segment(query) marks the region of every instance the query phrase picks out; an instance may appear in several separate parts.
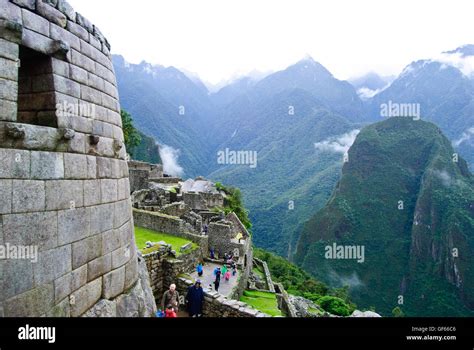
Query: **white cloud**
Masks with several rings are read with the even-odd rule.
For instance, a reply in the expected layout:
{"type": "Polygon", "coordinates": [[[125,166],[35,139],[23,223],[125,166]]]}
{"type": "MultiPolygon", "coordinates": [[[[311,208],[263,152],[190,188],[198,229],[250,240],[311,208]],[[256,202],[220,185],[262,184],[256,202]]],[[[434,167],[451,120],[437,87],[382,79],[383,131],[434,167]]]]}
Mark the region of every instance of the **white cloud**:
{"type": "Polygon", "coordinates": [[[172,147],[167,145],[160,145],[159,149],[160,151],[160,156],[162,160],[164,173],[173,176],[181,176],[184,172],[183,168],[179,165],[178,160],[180,152],[172,147]]]}
{"type": "Polygon", "coordinates": [[[328,274],[329,277],[331,281],[331,284],[335,286],[348,286],[351,288],[358,288],[364,286],[364,284],[359,277],[355,271],[350,275],[343,276],[338,274],[335,270],[331,269],[328,274]]]}
{"type": "Polygon", "coordinates": [[[453,141],[453,145],[456,147],[460,146],[463,142],[470,140],[474,135],[474,127],[472,127],[467,130],[461,135],[460,139],[453,141]]]}
{"type": "Polygon", "coordinates": [[[467,56],[463,57],[462,54],[458,52],[459,53],[443,53],[435,57],[433,60],[442,63],[441,69],[445,69],[446,65],[455,67],[455,68],[459,69],[462,73],[468,77],[472,78],[474,75],[474,56],[467,56]]]}
{"type": "Polygon", "coordinates": [[[314,146],[317,150],[346,154],[351,147],[360,131],[360,130],[356,129],[349,132],[334,138],[330,138],[320,142],[314,144],[314,146]]]}
{"type": "Polygon", "coordinates": [[[373,97],[381,91],[383,89],[379,89],[373,90],[372,89],[365,87],[363,87],[359,89],[358,88],[357,92],[360,98],[364,100],[367,100],[373,97]]]}

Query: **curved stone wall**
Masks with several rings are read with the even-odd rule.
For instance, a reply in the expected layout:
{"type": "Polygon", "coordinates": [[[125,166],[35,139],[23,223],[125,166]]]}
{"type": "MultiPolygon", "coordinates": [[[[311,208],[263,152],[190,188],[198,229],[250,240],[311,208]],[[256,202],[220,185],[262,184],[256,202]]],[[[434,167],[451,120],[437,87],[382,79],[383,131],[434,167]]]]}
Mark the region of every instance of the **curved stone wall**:
{"type": "Polygon", "coordinates": [[[0,0],[0,246],[5,254],[3,260],[0,248],[0,316],[82,316],[101,299],[112,300],[144,283],[137,283],[139,275],[131,212],[129,182],[116,81],[110,54],[110,45],[98,28],[77,12],[65,0],[0,0]],[[23,249],[23,256],[12,257],[12,251],[23,249]]]}

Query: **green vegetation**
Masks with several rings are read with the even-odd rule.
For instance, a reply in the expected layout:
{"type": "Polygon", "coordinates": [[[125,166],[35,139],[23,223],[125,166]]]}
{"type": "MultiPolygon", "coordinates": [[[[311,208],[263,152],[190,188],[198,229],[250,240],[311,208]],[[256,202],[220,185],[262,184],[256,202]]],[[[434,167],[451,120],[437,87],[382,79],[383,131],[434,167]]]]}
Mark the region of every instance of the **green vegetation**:
{"type": "Polygon", "coordinates": [[[403,317],[405,316],[401,308],[397,306],[398,307],[395,307],[392,311],[392,316],[395,317],[403,317]]]}
{"type": "Polygon", "coordinates": [[[438,127],[425,121],[414,121],[409,118],[390,118],[382,122],[370,125],[361,131],[349,152],[349,162],[344,165],[342,176],[326,206],[310,219],[304,228],[297,248],[296,263],[319,280],[333,287],[350,285],[350,297],[363,309],[373,306],[384,316],[391,316],[398,299],[401,283],[405,285],[403,313],[408,316],[473,316],[473,311],[466,306],[474,304],[474,212],[468,203],[474,203],[474,180],[464,160],[453,161],[453,149],[450,141],[442,135],[438,127]],[[354,259],[325,259],[326,246],[334,244],[348,246],[363,246],[365,251],[365,263],[359,263],[354,259]],[[454,259],[451,253],[452,247],[462,247],[464,259],[454,259]],[[453,283],[458,277],[462,282],[460,288],[456,288],[453,283]],[[399,201],[403,201],[403,209],[399,208],[399,201]]]}
{"type": "Polygon", "coordinates": [[[132,117],[129,113],[124,110],[121,110],[122,127],[124,136],[124,139],[127,151],[129,152],[133,151],[134,148],[139,145],[141,141],[141,137],[138,131],[134,126],[132,117]]]}
{"type": "Polygon", "coordinates": [[[330,296],[340,300],[344,303],[343,308],[348,310],[350,314],[356,309],[356,305],[351,302],[348,291],[348,287],[339,288],[333,289],[329,288],[326,284],[315,279],[309,274],[297,266],[291,263],[285,259],[259,248],[254,248],[254,256],[266,262],[274,281],[282,284],[287,292],[294,295],[303,297],[320,305],[321,298],[325,296],[330,296]]]}
{"type": "Polygon", "coordinates": [[[248,214],[248,210],[244,206],[242,196],[240,189],[232,187],[226,187],[218,182],[215,184],[217,189],[226,193],[227,197],[225,200],[225,205],[224,210],[226,214],[233,212],[236,214],[244,226],[249,230],[251,229],[252,225],[249,219],[248,214]]]}
{"type": "MultiPolygon", "coordinates": [[[[139,227],[135,227],[135,239],[137,246],[142,252],[144,254],[150,253],[155,250],[159,248],[153,247],[148,249],[144,248],[147,241],[154,242],[158,242],[163,241],[172,246],[172,249],[176,251],[178,257],[180,254],[181,256],[180,249],[183,245],[185,245],[192,242],[182,238],[159,232],[154,231],[147,229],[139,227]]],[[[198,247],[194,242],[191,249],[193,250],[198,247]]]]}
{"type": "Polygon", "coordinates": [[[340,316],[349,316],[351,313],[350,307],[345,303],[345,301],[337,297],[331,296],[324,296],[320,298],[319,298],[318,302],[321,307],[326,311],[332,314],[340,316]]]}
{"type": "Polygon", "coordinates": [[[281,310],[278,309],[278,305],[275,293],[257,291],[253,291],[245,290],[240,300],[241,301],[246,303],[256,309],[264,313],[268,314],[272,316],[282,316],[281,310]]]}

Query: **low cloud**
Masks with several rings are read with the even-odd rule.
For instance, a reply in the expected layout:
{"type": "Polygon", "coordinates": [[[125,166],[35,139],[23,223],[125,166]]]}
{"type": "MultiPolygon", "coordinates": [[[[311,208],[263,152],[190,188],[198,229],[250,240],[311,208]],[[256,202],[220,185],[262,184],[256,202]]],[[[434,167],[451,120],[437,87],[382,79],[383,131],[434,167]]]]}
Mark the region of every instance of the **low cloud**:
{"type": "Polygon", "coordinates": [[[340,275],[335,271],[331,269],[328,274],[328,278],[329,277],[331,281],[331,285],[338,286],[349,286],[351,289],[363,287],[365,285],[364,284],[355,271],[352,274],[345,276],[340,275]]]}
{"type": "Polygon", "coordinates": [[[464,142],[470,140],[473,136],[474,138],[474,127],[472,127],[470,128],[464,132],[458,140],[453,141],[453,145],[456,147],[457,147],[464,142]]]}
{"type": "Polygon", "coordinates": [[[442,181],[442,184],[446,187],[450,187],[452,183],[452,179],[448,172],[444,170],[440,171],[436,170],[435,169],[434,174],[438,179],[442,181]]]}
{"type": "Polygon", "coordinates": [[[382,89],[378,89],[374,90],[371,89],[366,87],[363,87],[359,89],[358,88],[357,93],[362,100],[367,100],[373,97],[383,90],[382,89]]]}
{"type": "MultiPolygon", "coordinates": [[[[433,60],[442,63],[446,65],[452,66],[460,70],[465,76],[472,78],[474,77],[474,56],[464,56],[459,51],[455,53],[443,53],[434,58],[433,60]]],[[[444,68],[444,66],[441,67],[444,68]]]]}
{"type": "Polygon", "coordinates": [[[334,138],[330,138],[320,142],[314,144],[314,147],[318,150],[337,153],[341,153],[343,154],[347,153],[350,148],[354,142],[357,136],[360,132],[360,130],[356,129],[349,132],[334,138]]]}
{"type": "Polygon", "coordinates": [[[162,160],[164,173],[173,176],[181,176],[184,172],[183,168],[179,165],[178,160],[180,153],[180,151],[173,148],[173,147],[166,145],[160,145],[159,150],[160,156],[162,160]]]}

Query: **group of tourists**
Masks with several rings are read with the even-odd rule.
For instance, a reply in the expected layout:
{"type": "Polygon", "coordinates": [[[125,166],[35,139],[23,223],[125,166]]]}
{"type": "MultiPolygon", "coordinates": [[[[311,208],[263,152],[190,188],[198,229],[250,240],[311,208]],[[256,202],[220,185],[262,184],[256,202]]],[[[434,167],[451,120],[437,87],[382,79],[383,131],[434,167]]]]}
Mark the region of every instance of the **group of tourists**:
{"type": "MultiPolygon", "coordinates": [[[[186,296],[181,303],[185,305],[190,317],[201,317],[202,313],[204,298],[204,293],[201,280],[197,279],[194,285],[193,285],[188,288],[186,296]]],[[[161,308],[157,313],[157,317],[174,318],[178,317],[178,315],[180,304],[180,296],[175,284],[171,284],[168,290],[163,295],[161,303],[161,308]]],[[[234,256],[231,252],[224,254],[224,264],[220,267],[216,267],[213,272],[214,276],[214,287],[215,291],[218,291],[222,279],[228,283],[232,277],[235,277],[237,273],[237,266],[234,260],[234,256]]],[[[204,272],[203,263],[199,262],[196,269],[199,279],[203,276],[204,272]]],[[[213,249],[211,251],[211,258],[214,254],[213,249]]]]}
{"type": "MultiPolygon", "coordinates": [[[[204,298],[204,292],[201,285],[201,281],[198,279],[193,286],[189,287],[184,301],[188,312],[190,317],[202,317],[202,309],[204,298]]],[[[168,290],[164,293],[161,305],[162,309],[157,312],[157,317],[174,318],[178,317],[179,308],[180,304],[180,297],[175,284],[171,284],[168,290]]]]}

